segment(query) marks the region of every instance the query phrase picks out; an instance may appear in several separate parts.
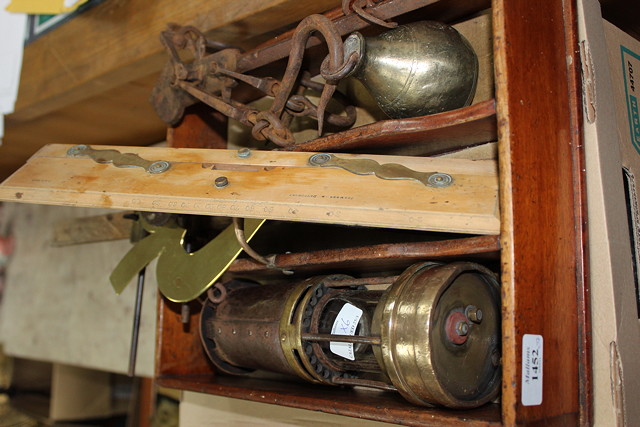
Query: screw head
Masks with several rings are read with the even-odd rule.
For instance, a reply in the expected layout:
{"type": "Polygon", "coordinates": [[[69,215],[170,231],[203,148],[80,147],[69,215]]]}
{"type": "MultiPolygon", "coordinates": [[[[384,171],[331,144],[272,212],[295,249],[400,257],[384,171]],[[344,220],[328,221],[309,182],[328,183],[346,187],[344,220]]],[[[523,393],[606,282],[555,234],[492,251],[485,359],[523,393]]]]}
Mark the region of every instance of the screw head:
{"type": "Polygon", "coordinates": [[[313,155],[309,158],[309,164],[313,166],[320,166],[326,163],[330,160],[331,160],[331,156],[330,154],[322,153],[318,153],[313,155]]]}
{"type": "Polygon", "coordinates": [[[88,147],[87,145],[81,144],[80,145],[76,145],[68,149],[67,154],[68,156],[73,157],[79,156],[83,154],[83,150],[84,152],[88,147]]]}
{"type": "Polygon", "coordinates": [[[214,186],[217,188],[224,188],[228,186],[229,184],[228,178],[225,176],[221,176],[217,178],[216,178],[214,182],[214,186]]]}
{"type": "Polygon", "coordinates": [[[237,156],[241,158],[246,158],[251,156],[251,154],[252,154],[250,149],[245,147],[246,148],[240,148],[237,152],[237,156]]]}
{"type": "Polygon", "coordinates": [[[148,168],[148,172],[152,174],[157,174],[162,173],[166,171],[170,168],[170,163],[166,161],[160,160],[162,161],[156,161],[150,164],[148,168]]]}
{"type": "Polygon", "coordinates": [[[431,186],[439,188],[444,188],[449,186],[453,183],[453,179],[450,174],[442,173],[433,173],[428,177],[427,181],[431,186]]]}

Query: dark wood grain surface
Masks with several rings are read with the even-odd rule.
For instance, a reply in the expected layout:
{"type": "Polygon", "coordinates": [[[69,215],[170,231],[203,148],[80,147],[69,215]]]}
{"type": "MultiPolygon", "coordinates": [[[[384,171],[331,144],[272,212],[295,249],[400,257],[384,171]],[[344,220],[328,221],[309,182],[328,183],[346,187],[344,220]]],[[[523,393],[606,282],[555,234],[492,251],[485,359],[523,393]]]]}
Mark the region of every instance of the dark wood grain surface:
{"type": "Polygon", "coordinates": [[[581,376],[589,375],[588,369],[579,370],[580,355],[585,351],[583,305],[577,302],[587,286],[584,276],[583,178],[581,174],[580,94],[577,88],[576,73],[579,68],[575,39],[575,1],[557,1],[540,3],[523,0],[499,0],[494,2],[494,32],[501,177],[503,313],[503,422],[508,425],[541,422],[564,425],[588,422],[588,414],[581,409],[579,396],[589,391],[581,388],[581,376]],[[537,406],[522,406],[521,399],[522,340],[523,334],[540,334],[544,337],[543,402],[537,406]]]}

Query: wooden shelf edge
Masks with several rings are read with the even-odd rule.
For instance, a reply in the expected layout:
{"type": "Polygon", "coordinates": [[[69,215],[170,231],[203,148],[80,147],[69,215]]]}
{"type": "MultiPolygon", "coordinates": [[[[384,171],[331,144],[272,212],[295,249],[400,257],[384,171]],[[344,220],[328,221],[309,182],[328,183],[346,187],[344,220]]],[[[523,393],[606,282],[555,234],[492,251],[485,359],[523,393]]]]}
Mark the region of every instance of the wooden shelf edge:
{"type": "Polygon", "coordinates": [[[487,426],[500,426],[500,407],[496,404],[489,404],[477,409],[460,411],[437,408],[426,408],[412,405],[402,399],[399,394],[365,389],[338,388],[297,383],[294,378],[291,382],[286,382],[227,376],[202,375],[198,376],[173,377],[169,376],[156,378],[160,386],[247,400],[257,402],[282,405],[302,409],[314,410],[334,414],[377,421],[419,426],[457,426],[462,425],[487,426]]]}

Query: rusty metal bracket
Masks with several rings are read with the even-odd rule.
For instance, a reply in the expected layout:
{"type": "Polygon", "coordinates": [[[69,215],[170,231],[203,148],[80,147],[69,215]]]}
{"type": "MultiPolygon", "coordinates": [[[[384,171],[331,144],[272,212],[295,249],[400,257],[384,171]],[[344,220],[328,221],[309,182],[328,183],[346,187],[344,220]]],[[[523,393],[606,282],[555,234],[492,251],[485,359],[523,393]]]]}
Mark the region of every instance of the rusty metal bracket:
{"type": "MultiPolygon", "coordinates": [[[[173,25],[161,35],[161,39],[169,54],[170,60],[153,92],[151,100],[160,117],[171,125],[178,122],[187,106],[198,100],[252,128],[252,136],[259,140],[269,140],[280,146],[292,145],[295,141],[288,125],[292,115],[315,117],[318,122],[318,135],[322,134],[327,105],[335,92],[337,82],[352,70],[358,59],[354,54],[344,59],[342,37],[330,19],[322,15],[311,15],[300,22],[293,35],[288,63],[281,81],[271,77],[257,77],[241,73],[236,68],[239,49],[226,49],[211,55],[206,55],[207,47],[211,45],[200,31],[190,26],[184,27],[173,25]],[[328,47],[329,54],[321,66],[321,74],[326,83],[314,85],[321,93],[317,107],[297,89],[305,85],[299,81],[303,59],[308,41],[315,32],[321,34],[328,47]],[[264,111],[258,111],[231,99],[231,89],[240,82],[249,85],[274,98],[271,107],[264,111]],[[191,62],[182,59],[179,52],[186,49],[193,58],[191,62]]],[[[328,122],[337,126],[351,126],[355,121],[355,108],[345,104],[346,117],[328,114],[328,122]]]]}

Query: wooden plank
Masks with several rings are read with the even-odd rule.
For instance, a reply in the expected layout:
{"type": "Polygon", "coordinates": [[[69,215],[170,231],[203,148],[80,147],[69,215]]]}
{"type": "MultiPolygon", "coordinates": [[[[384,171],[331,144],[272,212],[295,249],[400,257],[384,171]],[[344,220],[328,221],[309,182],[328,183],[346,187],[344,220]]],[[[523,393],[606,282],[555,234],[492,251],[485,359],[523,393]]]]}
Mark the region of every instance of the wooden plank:
{"type": "Polygon", "coordinates": [[[169,22],[195,26],[218,41],[241,45],[248,40],[296,22],[310,14],[322,12],[340,6],[340,0],[319,0],[312,2],[293,0],[252,0],[239,2],[234,0],[177,2],[170,0],[132,0],[124,2],[103,2],[29,45],[24,54],[20,89],[14,114],[8,117],[9,121],[17,122],[29,120],[134,80],[159,71],[168,58],[157,37],[169,22]]]}
{"type": "Polygon", "coordinates": [[[496,0],[494,4],[494,29],[502,220],[503,344],[503,380],[502,411],[504,425],[546,424],[565,425],[589,425],[589,391],[584,381],[591,373],[585,354],[588,350],[584,300],[588,287],[585,279],[584,182],[582,174],[581,107],[578,74],[580,60],[577,54],[575,35],[575,5],[573,0],[546,2],[544,7],[525,0],[496,0]],[[544,341],[542,388],[542,403],[524,406],[522,374],[525,367],[523,349],[523,334],[541,335],[544,341]]]}
{"type": "Polygon", "coordinates": [[[70,157],[66,154],[71,145],[48,145],[32,157],[29,162],[0,186],[0,199],[20,202],[227,216],[233,216],[354,225],[483,234],[497,234],[499,227],[496,163],[492,161],[339,154],[342,159],[372,159],[381,164],[397,163],[419,172],[442,172],[453,176],[453,183],[447,188],[434,188],[413,180],[384,180],[372,175],[358,175],[339,168],[315,167],[308,164],[310,153],[255,151],[247,158],[240,158],[235,150],[154,148],[148,147],[94,147],[98,149],[113,148],[137,154],[144,159],[165,160],[172,162],[170,170],[160,174],[149,174],[138,168],[119,168],[109,164],[99,164],[87,157],[70,157]],[[214,179],[226,176],[230,184],[224,188],[213,187],[214,179]]]}
{"type": "Polygon", "coordinates": [[[208,375],[214,375],[214,367],[207,357],[199,333],[200,324],[201,304],[196,300],[188,303],[190,315],[186,324],[182,322],[182,304],[172,302],[159,295],[157,313],[157,333],[155,359],[155,377],[186,375],[190,376],[199,374],[208,375]]]}

